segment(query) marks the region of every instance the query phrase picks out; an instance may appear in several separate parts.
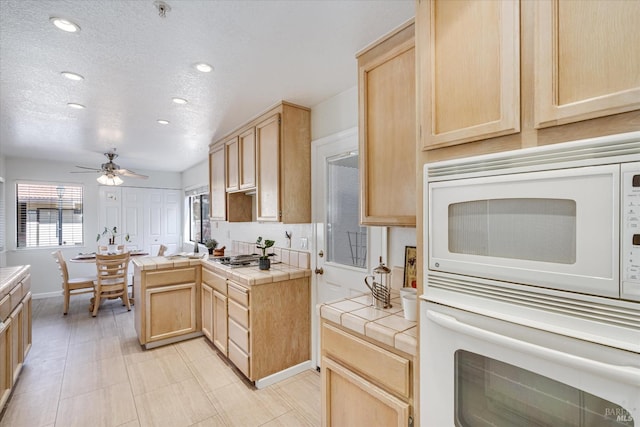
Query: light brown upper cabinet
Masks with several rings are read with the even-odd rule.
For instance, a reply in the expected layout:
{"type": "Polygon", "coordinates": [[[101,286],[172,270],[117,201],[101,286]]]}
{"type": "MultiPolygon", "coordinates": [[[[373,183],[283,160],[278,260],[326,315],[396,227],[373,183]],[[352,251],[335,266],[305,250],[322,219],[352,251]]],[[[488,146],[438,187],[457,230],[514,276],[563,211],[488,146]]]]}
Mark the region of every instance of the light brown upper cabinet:
{"type": "MultiPolygon", "coordinates": [[[[211,144],[210,149],[212,201],[214,203],[213,189],[215,184],[213,178],[215,173],[221,173],[221,176],[215,175],[226,192],[226,219],[230,222],[247,222],[256,221],[294,223],[311,223],[311,142],[310,109],[282,101],[217,142],[211,144]],[[213,154],[215,149],[224,149],[221,153],[222,170],[213,165],[214,161],[220,162],[220,158],[214,158],[213,154]]],[[[223,219],[218,217],[214,217],[212,213],[212,219],[223,219]]],[[[216,207],[212,205],[212,212],[216,207]]]]}
{"type": "Polygon", "coordinates": [[[255,169],[255,127],[252,126],[239,134],[225,141],[226,149],[226,192],[232,192],[252,190],[256,188],[255,169]]]}
{"type": "Polygon", "coordinates": [[[238,137],[234,136],[225,142],[225,158],[226,192],[239,191],[239,160],[238,137]]]}
{"type": "Polygon", "coordinates": [[[255,172],[256,168],[255,163],[255,128],[251,127],[240,134],[238,138],[238,154],[239,168],[238,177],[240,190],[248,190],[255,189],[256,185],[256,176],[255,172]]]}
{"type": "Polygon", "coordinates": [[[358,54],[359,102],[360,220],[363,225],[416,226],[416,156],[415,53],[414,22],[410,21],[358,54]]]}
{"type": "Polygon", "coordinates": [[[536,38],[535,61],[535,127],[540,128],[640,109],[640,1],[580,1],[538,0],[536,4],[534,25],[536,38]]]}
{"type": "Polygon", "coordinates": [[[210,218],[214,220],[226,220],[226,196],[225,173],[225,144],[219,144],[210,147],[209,164],[210,188],[210,218]]]}
{"type": "Polygon", "coordinates": [[[457,1],[439,0],[422,0],[417,4],[416,17],[416,44],[418,51],[420,73],[417,77],[421,104],[419,120],[423,149],[428,150],[503,135],[520,132],[520,59],[519,2],[515,0],[461,0],[457,1]]]}

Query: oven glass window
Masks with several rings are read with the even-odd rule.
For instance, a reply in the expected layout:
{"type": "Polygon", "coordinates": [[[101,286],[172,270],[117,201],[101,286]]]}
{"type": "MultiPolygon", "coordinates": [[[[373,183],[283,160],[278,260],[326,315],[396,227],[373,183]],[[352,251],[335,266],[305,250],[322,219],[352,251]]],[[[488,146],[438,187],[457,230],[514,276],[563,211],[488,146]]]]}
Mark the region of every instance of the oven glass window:
{"type": "Polygon", "coordinates": [[[573,264],[576,260],[576,201],[564,199],[515,198],[503,199],[477,200],[449,205],[448,213],[449,252],[453,253],[568,264],[573,264]]]}
{"type": "Polygon", "coordinates": [[[458,350],[455,354],[456,397],[455,402],[456,426],[465,427],[532,427],[630,427],[635,425],[631,413],[621,406],[570,386],[521,368],[466,351],[458,350]]]}

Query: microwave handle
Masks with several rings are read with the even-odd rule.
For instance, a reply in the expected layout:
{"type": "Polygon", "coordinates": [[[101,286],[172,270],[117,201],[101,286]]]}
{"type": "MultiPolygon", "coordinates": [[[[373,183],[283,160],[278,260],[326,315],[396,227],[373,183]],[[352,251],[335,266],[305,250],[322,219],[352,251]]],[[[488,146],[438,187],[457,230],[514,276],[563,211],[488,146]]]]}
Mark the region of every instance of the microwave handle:
{"type": "Polygon", "coordinates": [[[588,359],[556,350],[547,348],[534,344],[502,335],[463,323],[454,317],[427,309],[426,315],[432,321],[443,327],[481,340],[488,341],[517,351],[524,352],[574,368],[583,369],[608,378],[614,378],[624,383],[636,386],[640,385],[640,370],[634,367],[613,365],[588,359]]]}

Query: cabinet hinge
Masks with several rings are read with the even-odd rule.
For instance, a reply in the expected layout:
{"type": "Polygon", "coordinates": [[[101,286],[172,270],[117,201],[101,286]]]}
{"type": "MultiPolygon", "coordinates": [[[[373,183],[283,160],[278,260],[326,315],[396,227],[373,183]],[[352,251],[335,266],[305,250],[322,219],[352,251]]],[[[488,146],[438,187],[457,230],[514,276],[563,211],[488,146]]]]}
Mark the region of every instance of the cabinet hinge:
{"type": "Polygon", "coordinates": [[[279,117],[278,122],[280,125],[282,120],[282,119],[279,117]]]}
{"type": "Polygon", "coordinates": [[[412,416],[409,416],[408,423],[408,427],[413,427],[414,425],[414,420],[412,416]]]}

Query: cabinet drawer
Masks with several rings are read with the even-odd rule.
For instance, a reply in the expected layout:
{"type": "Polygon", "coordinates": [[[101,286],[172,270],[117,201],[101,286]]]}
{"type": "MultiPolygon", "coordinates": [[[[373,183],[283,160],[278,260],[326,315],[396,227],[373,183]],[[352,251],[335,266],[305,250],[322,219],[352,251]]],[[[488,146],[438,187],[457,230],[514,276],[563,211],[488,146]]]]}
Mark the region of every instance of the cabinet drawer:
{"type": "Polygon", "coordinates": [[[203,267],[202,274],[202,281],[206,283],[214,289],[226,296],[227,294],[227,288],[226,279],[210,271],[203,267]]]}
{"type": "Polygon", "coordinates": [[[6,294],[0,301],[0,321],[3,321],[8,318],[12,308],[11,303],[10,294],[6,294]]]}
{"type": "Polygon", "coordinates": [[[245,288],[232,282],[228,282],[228,297],[233,300],[237,302],[241,305],[247,307],[249,306],[249,291],[245,288]]]}
{"type": "Polygon", "coordinates": [[[322,353],[329,355],[334,359],[338,360],[345,364],[351,369],[358,372],[382,385],[390,391],[408,399],[410,395],[410,376],[411,372],[409,360],[327,324],[323,322],[322,329],[322,353]]]}
{"type": "Polygon", "coordinates": [[[249,328],[249,310],[245,307],[230,299],[228,301],[228,313],[229,317],[236,321],[240,325],[247,329],[249,328]]]}
{"type": "Polygon", "coordinates": [[[228,326],[228,333],[229,339],[233,341],[238,347],[248,354],[250,352],[249,343],[249,331],[237,323],[233,319],[229,319],[228,326]]]}
{"type": "Polygon", "coordinates": [[[238,347],[233,341],[229,340],[228,344],[228,356],[232,363],[246,376],[250,379],[249,371],[250,363],[249,356],[238,347]]]}
{"type": "Polygon", "coordinates": [[[22,299],[24,295],[23,292],[23,284],[24,283],[20,282],[10,291],[9,296],[10,294],[11,306],[12,308],[16,307],[22,299]]]}
{"type": "Polygon", "coordinates": [[[164,271],[158,271],[146,272],[146,286],[150,287],[177,284],[197,282],[197,272],[195,267],[191,267],[189,268],[168,270],[164,271]]]}

